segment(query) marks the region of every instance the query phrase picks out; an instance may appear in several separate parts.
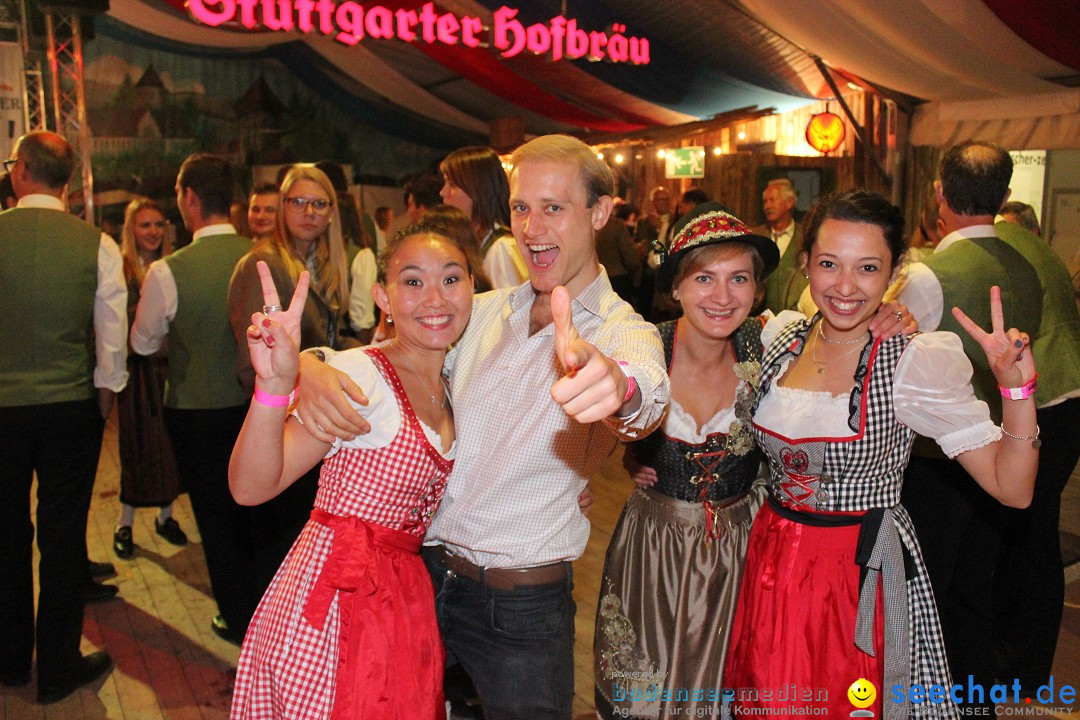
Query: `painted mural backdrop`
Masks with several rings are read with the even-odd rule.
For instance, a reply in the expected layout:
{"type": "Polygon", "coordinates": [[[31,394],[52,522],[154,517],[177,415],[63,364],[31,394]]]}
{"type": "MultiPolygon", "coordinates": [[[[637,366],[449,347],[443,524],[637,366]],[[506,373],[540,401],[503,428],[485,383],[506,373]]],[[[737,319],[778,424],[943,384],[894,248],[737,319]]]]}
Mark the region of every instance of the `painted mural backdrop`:
{"type": "Polygon", "coordinates": [[[193,152],[208,151],[226,156],[238,166],[243,189],[250,184],[251,166],[332,159],[351,166],[369,182],[381,180],[387,183],[424,168],[452,148],[431,146],[430,137],[418,132],[418,143],[406,135],[393,136],[364,122],[370,117],[374,125],[380,121],[378,111],[367,99],[348,93],[328,69],[317,66],[300,43],[263,51],[228,52],[164,42],[107,18],[100,18],[95,38],[84,46],[87,109],[92,138],[95,191],[106,203],[135,193],[159,198],[172,196],[176,172],[183,158],[193,152]]]}

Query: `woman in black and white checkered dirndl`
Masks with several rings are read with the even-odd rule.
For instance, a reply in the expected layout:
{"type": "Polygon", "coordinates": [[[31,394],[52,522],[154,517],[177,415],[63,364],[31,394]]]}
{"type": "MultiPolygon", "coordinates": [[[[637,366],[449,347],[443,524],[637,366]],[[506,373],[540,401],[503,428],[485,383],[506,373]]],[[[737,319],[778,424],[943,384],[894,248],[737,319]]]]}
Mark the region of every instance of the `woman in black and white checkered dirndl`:
{"type": "MultiPolygon", "coordinates": [[[[825,198],[807,215],[802,256],[812,298],[821,310],[811,319],[783,312],[763,327],[762,338],[767,345],[753,419],[757,443],[770,462],[769,501],[754,519],[724,675],[739,714],[792,714],[790,706],[802,705],[804,713],[885,718],[954,718],[958,715],[933,594],[911,519],[900,503],[903,474],[916,433],[934,439],[948,456],[957,458],[979,486],[1001,503],[1021,508],[1030,502],[1037,465],[1038,432],[1033,399],[1035,370],[1029,349],[1030,337],[1015,328],[1005,329],[998,288],[989,290],[990,332],[958,312],[958,323],[982,350],[1003,392],[1014,398],[1003,410],[1003,421],[1014,429],[1007,439],[971,386],[972,366],[959,337],[949,331],[874,339],[869,331],[904,252],[903,215],[880,194],[854,189],[825,198]],[[935,690],[927,697],[912,689],[916,685],[935,690]]],[[[890,313],[902,324],[904,311],[890,313]]]]}
{"type": "MultiPolygon", "coordinates": [[[[829,701],[811,704],[834,707],[830,715],[852,711],[846,692],[849,685],[862,676],[878,685],[878,706],[897,682],[907,690],[912,683],[951,685],[934,599],[910,518],[899,503],[903,474],[915,433],[897,420],[893,411],[892,375],[908,341],[901,335],[885,341],[871,341],[862,349],[855,387],[847,400],[851,437],[787,438],[776,428],[755,423],[756,439],[770,461],[770,498],[755,520],[724,677],[728,688],[783,688],[795,683],[800,693],[806,688],[816,698],[824,689],[829,701]]],[[[792,359],[803,351],[811,321],[804,320],[783,330],[765,355],[758,407],[792,359]]],[[[941,718],[956,715],[951,702],[922,708],[941,718]]],[[[743,706],[755,704],[746,697],[735,698],[743,706]]],[[[913,705],[912,714],[924,717],[913,705]]]]}

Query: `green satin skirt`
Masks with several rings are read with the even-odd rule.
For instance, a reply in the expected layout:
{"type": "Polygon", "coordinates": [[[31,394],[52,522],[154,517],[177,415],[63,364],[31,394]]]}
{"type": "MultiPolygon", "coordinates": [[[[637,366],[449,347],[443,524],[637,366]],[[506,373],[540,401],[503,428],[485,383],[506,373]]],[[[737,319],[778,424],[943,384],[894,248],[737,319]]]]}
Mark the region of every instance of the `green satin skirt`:
{"type": "Polygon", "coordinates": [[[594,641],[595,698],[598,714],[604,718],[659,718],[696,716],[697,708],[720,708],[723,683],[722,673],[752,520],[764,498],[764,486],[759,480],[750,491],[727,502],[714,512],[712,538],[708,534],[705,505],[678,500],[649,489],[636,489],[628,499],[609,545],[601,586],[594,641]]]}

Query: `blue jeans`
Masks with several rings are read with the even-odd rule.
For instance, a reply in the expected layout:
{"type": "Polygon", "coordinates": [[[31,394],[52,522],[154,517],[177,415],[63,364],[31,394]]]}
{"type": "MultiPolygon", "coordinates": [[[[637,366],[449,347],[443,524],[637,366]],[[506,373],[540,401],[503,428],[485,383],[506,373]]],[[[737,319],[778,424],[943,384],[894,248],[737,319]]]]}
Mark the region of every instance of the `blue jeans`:
{"type": "Polygon", "coordinates": [[[448,571],[430,547],[422,553],[433,580],[437,616],[447,653],[447,664],[460,663],[471,678],[479,694],[486,720],[567,720],[571,717],[574,685],[574,660],[573,655],[575,603],[572,597],[573,584],[569,566],[564,580],[549,584],[519,587],[511,591],[498,590],[448,571]]]}

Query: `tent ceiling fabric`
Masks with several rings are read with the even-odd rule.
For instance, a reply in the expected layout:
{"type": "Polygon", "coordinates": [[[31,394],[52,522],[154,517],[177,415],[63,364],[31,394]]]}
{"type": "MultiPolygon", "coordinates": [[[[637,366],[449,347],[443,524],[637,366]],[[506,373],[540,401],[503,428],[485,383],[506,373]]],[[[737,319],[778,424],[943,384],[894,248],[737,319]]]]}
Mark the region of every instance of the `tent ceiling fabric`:
{"type": "Polygon", "coordinates": [[[1038,51],[1013,32],[980,0],[850,0],[777,3],[766,0],[738,0],[745,7],[775,31],[833,65],[845,68],[873,82],[925,100],[961,100],[1056,91],[1061,88],[1045,79],[1066,75],[1073,71],[1038,51]]]}
{"type": "MultiPolygon", "coordinates": [[[[483,141],[493,120],[515,115],[525,118],[526,132],[627,133],[687,123],[743,108],[788,110],[831,95],[813,60],[818,55],[841,75],[918,99],[941,103],[1062,93],[1062,86],[1051,80],[1077,75],[1080,49],[1074,37],[1080,9],[1037,12],[1005,0],[808,0],[781,3],[773,0],[533,0],[517,3],[521,23],[545,22],[563,13],[587,29],[603,29],[615,21],[627,25],[626,34],[649,38],[652,61],[642,66],[578,60],[553,62],[542,56],[521,55],[508,59],[458,46],[410,44],[394,40],[366,41],[349,48],[323,36],[229,30],[198,25],[186,16],[182,0],[111,0],[111,18],[196,52],[201,48],[260,50],[302,41],[330,69],[326,76],[359,97],[354,110],[375,104],[375,110],[416,116],[419,123],[442,129],[444,142],[455,133],[471,142],[483,141]]],[[[490,20],[504,0],[441,0],[439,9],[490,20]]],[[[941,121],[950,111],[922,109],[915,117],[914,136],[930,138],[917,124],[941,121]]],[[[389,8],[419,8],[425,0],[378,0],[389,8]]],[[[1076,114],[1058,113],[1051,126],[1076,122],[1076,114]]]]}
{"type": "MultiPolygon", "coordinates": [[[[524,56],[506,59],[457,47],[427,46],[390,41],[365,42],[353,47],[340,46],[327,38],[306,36],[301,39],[344,74],[376,94],[406,110],[470,132],[485,132],[489,121],[510,115],[524,115],[528,133],[597,131],[620,132],[685,123],[745,106],[790,107],[804,104],[807,96],[801,87],[790,95],[712,70],[671,54],[654,69],[650,66],[629,67],[623,76],[650,73],[653,92],[661,101],[639,95],[640,87],[624,88],[591,70],[606,63],[551,62],[542,57],[524,56]],[[683,88],[666,70],[673,68],[688,80],[683,88]]],[[[186,17],[180,0],[114,0],[110,16],[141,30],[174,41],[214,47],[265,48],[299,38],[288,34],[245,32],[201,26],[186,17]]],[[[491,20],[491,10],[470,0],[450,0],[439,7],[491,20]]],[[[390,7],[418,8],[424,0],[391,0],[380,4],[390,7]]],[[[773,82],[771,72],[758,72],[760,81],[788,90],[787,86],[773,82]]],[[[605,25],[602,14],[595,24],[582,18],[582,25],[595,29],[605,25]]],[[[522,9],[522,22],[530,22],[526,14],[534,8],[522,9]]]]}
{"type": "Polygon", "coordinates": [[[1076,71],[1080,71],[1080,45],[1077,41],[1077,30],[1080,26],[1080,4],[1073,2],[1019,3],[1014,0],[984,0],[985,4],[1013,31],[1031,45],[1039,48],[1044,54],[1076,71]]]}
{"type": "Polygon", "coordinates": [[[911,127],[911,142],[916,145],[948,146],[964,140],[975,139],[991,140],[1009,149],[1059,149],[1080,148],[1080,90],[1062,90],[1056,93],[981,100],[968,100],[925,103],[917,108],[911,127]]]}

